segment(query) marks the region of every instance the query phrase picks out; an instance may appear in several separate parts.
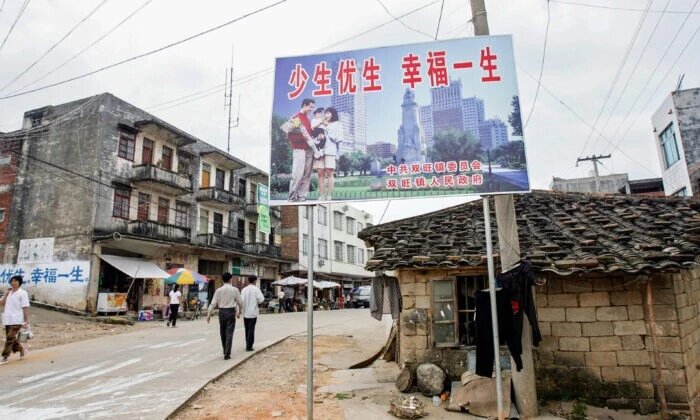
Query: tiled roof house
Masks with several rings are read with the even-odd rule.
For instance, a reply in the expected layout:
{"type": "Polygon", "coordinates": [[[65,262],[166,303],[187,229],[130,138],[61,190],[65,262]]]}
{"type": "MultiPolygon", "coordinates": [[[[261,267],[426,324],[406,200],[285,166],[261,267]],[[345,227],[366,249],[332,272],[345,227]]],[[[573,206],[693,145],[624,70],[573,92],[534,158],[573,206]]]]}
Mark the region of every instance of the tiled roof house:
{"type": "MultiPolygon", "coordinates": [[[[535,191],[530,194],[514,196],[521,256],[530,262],[543,285],[536,287],[536,302],[543,341],[534,352],[539,398],[583,395],[592,403],[634,407],[643,411],[655,411],[659,398],[657,374],[660,374],[669,405],[700,410],[700,269],[696,265],[700,252],[700,201],[686,199],[558,193],[535,191]],[[651,334],[652,327],[657,336],[659,355],[654,352],[651,334]],[[647,281],[651,286],[651,305],[647,305],[647,281]],[[662,362],[659,371],[654,360],[658,356],[662,362]],[[650,309],[655,316],[655,322],[650,322],[650,309]]],[[[358,235],[375,248],[375,257],[367,262],[367,269],[374,271],[394,270],[400,282],[404,305],[400,320],[399,364],[411,367],[426,361],[438,363],[453,377],[470,367],[474,347],[473,320],[473,291],[486,286],[487,275],[485,234],[482,202],[476,201],[423,215],[367,228],[358,235]],[[456,310],[445,311],[447,300],[456,310]]],[[[494,251],[498,252],[496,217],[491,216],[494,251]]]]}

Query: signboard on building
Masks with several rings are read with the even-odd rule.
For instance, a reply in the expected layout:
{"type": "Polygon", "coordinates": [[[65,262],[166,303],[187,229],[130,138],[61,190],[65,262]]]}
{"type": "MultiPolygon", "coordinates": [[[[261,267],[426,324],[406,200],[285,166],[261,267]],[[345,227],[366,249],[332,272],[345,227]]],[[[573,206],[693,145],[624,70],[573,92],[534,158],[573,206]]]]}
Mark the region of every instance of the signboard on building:
{"type": "Polygon", "coordinates": [[[258,207],[258,230],[261,232],[270,235],[270,225],[269,202],[269,190],[267,186],[258,183],[257,191],[258,207]]]}
{"type": "Polygon", "coordinates": [[[99,293],[97,303],[97,312],[107,313],[122,312],[127,312],[127,293],[99,293]]]}
{"type": "Polygon", "coordinates": [[[24,239],[20,240],[17,261],[18,264],[36,263],[48,263],[53,261],[54,243],[54,237],[46,238],[24,239]]]}
{"type": "Polygon", "coordinates": [[[90,273],[90,261],[73,260],[48,263],[24,264],[0,264],[0,288],[9,287],[11,277],[15,275],[21,275],[24,280],[23,288],[27,291],[31,299],[39,301],[80,310],[85,310],[86,304],[86,296],[90,273]]]}
{"type": "Polygon", "coordinates": [[[257,263],[253,260],[241,258],[238,266],[234,263],[232,270],[232,274],[237,275],[245,276],[252,275],[258,275],[258,267],[257,263]]]}
{"type": "Polygon", "coordinates": [[[316,202],[429,197],[433,196],[525,192],[530,190],[523,136],[512,42],[511,36],[490,36],[276,59],[272,125],[270,192],[271,205],[304,204],[316,202]],[[392,150],[394,154],[376,153],[380,149],[392,150]],[[389,143],[389,147],[378,148],[371,145],[389,143]]]}

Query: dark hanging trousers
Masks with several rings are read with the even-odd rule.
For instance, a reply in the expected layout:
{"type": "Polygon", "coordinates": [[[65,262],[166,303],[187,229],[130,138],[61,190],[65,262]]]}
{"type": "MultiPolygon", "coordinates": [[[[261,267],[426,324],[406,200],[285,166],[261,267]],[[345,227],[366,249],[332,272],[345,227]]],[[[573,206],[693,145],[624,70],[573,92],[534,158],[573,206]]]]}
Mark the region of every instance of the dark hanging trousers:
{"type": "Polygon", "coordinates": [[[231,353],[233,335],[236,321],[235,314],[236,316],[235,308],[219,308],[219,315],[220,333],[224,356],[229,358],[231,353]]]}
{"type": "Polygon", "coordinates": [[[255,328],[257,320],[257,317],[251,318],[244,318],[244,322],[246,342],[246,351],[252,351],[254,342],[255,328]]]}

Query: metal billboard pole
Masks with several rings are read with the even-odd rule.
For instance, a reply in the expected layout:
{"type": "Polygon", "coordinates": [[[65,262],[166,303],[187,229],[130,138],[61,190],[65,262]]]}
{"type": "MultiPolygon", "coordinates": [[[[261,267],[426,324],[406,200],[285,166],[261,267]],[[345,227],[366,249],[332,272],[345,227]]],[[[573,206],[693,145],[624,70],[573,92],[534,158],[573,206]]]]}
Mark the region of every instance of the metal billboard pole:
{"type": "Polygon", "coordinates": [[[313,271],[314,243],[313,229],[314,221],[314,205],[308,205],[304,207],[308,213],[308,228],[309,244],[307,268],[307,419],[313,419],[313,327],[313,271]]]}

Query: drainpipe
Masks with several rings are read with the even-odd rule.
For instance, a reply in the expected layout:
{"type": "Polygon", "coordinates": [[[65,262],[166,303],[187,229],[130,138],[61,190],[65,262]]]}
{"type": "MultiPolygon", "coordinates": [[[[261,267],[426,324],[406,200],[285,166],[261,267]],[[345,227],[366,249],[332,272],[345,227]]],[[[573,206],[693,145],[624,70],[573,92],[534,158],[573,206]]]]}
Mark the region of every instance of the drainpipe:
{"type": "Polygon", "coordinates": [[[649,322],[653,345],[653,354],[656,368],[655,372],[661,408],[661,418],[664,420],[668,419],[668,408],[665,393],[665,388],[662,380],[661,367],[661,357],[656,332],[656,325],[655,316],[653,308],[653,297],[651,279],[647,279],[646,284],[646,292],[645,307],[647,314],[647,318],[649,322]]]}

